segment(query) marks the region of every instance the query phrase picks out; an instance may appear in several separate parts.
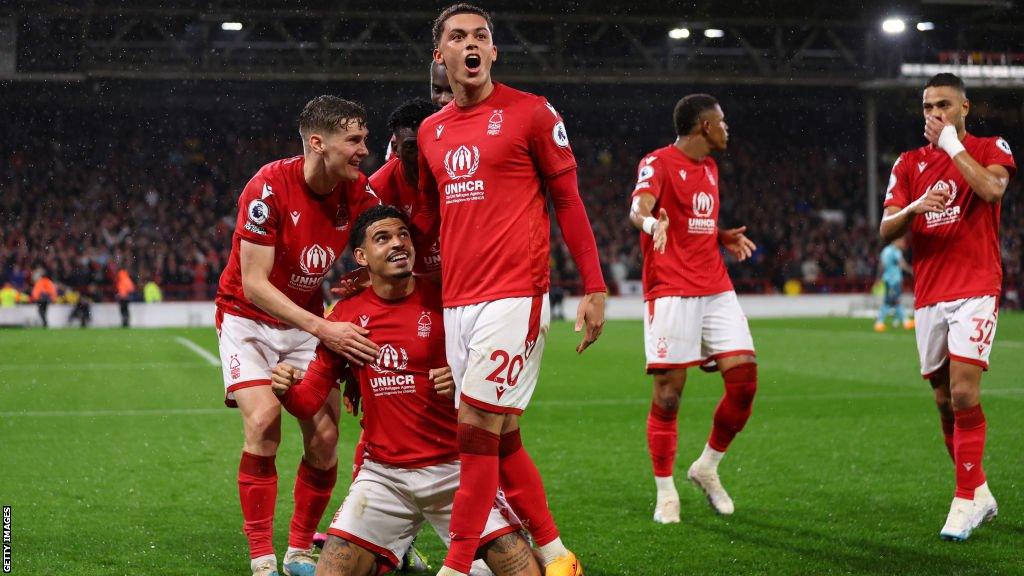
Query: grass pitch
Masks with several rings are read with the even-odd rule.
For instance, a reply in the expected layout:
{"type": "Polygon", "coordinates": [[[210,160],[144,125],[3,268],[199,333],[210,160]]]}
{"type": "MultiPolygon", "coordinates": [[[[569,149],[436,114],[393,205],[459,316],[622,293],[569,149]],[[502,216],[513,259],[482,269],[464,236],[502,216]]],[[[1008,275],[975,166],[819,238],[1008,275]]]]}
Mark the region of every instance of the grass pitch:
{"type": "MultiPolygon", "coordinates": [[[[680,443],[676,477],[682,500],[682,524],[661,527],[651,521],[655,492],[646,448],[645,425],[651,383],[644,373],[640,322],[610,322],[601,341],[580,358],[572,351],[577,338],[567,323],[555,323],[546,351],[541,383],[524,420],[524,439],[545,478],[550,502],[566,543],[580,555],[588,575],[765,574],[1024,574],[1024,384],[1024,315],[1002,314],[990,371],[983,379],[983,403],[989,422],[985,465],[1002,514],[959,546],[938,539],[953,492],[953,468],[944,448],[929,387],[918,375],[913,335],[899,330],[875,335],[870,320],[829,319],[752,321],[760,364],[760,386],[753,417],[722,463],[720,473],[737,506],[734,517],[715,517],[700,494],[685,483],[685,470],[702,448],[721,389],[721,377],[691,370],[680,413],[680,443]]],[[[235,480],[243,433],[237,412],[223,408],[220,371],[176,339],[185,338],[216,354],[214,330],[0,331],[0,504],[12,507],[13,574],[135,575],[164,574],[247,574],[248,565],[235,480]]],[[[286,542],[291,490],[302,445],[296,424],[287,418],[278,464],[280,483],[275,539],[281,558],[286,542]]],[[[358,426],[348,417],[342,422],[341,469],[350,461],[358,426]]],[[[436,566],[444,556],[438,539],[425,531],[418,542],[436,566]]],[[[343,474],[321,529],[345,496],[348,474],[343,474]]]]}

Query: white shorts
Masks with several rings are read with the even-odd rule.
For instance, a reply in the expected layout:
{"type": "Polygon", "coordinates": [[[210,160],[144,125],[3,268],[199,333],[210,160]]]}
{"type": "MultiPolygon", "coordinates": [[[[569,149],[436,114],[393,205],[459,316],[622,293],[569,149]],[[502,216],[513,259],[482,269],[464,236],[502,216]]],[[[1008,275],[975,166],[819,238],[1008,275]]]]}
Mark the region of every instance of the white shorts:
{"type": "Polygon", "coordinates": [[[243,388],[270,384],[271,373],[278,363],[285,362],[304,371],[313,358],[318,341],[314,336],[296,328],[279,328],[257,321],[228,314],[218,314],[218,330],[219,350],[225,390],[225,405],[236,407],[233,392],[243,388]]]}
{"type": "MultiPolygon", "coordinates": [[[[366,459],[349,489],[349,493],[332,521],[328,533],[358,545],[382,557],[394,566],[400,566],[400,560],[420,530],[424,519],[431,524],[446,546],[450,545],[449,526],[455,493],[459,485],[459,461],[449,462],[421,468],[397,468],[366,459]]],[[[521,523],[508,507],[499,490],[481,536],[481,545],[520,529],[521,523]]]]}
{"type": "Polygon", "coordinates": [[[998,304],[996,296],[983,296],[938,303],[916,309],[914,313],[916,337],[922,376],[927,379],[942,368],[947,359],[978,365],[987,370],[998,318],[998,304]]]}
{"type": "Polygon", "coordinates": [[[644,340],[648,374],[658,370],[674,369],[714,363],[719,358],[742,355],[754,355],[754,346],[746,317],[733,290],[712,295],[696,297],[663,297],[646,301],[644,317],[644,340]]]}
{"type": "Polygon", "coordinates": [[[547,294],[541,296],[512,298],[444,309],[447,360],[452,370],[456,386],[456,407],[460,399],[475,407],[491,412],[521,414],[529,403],[538,379],[542,357],[550,322],[550,307],[547,294]]]}

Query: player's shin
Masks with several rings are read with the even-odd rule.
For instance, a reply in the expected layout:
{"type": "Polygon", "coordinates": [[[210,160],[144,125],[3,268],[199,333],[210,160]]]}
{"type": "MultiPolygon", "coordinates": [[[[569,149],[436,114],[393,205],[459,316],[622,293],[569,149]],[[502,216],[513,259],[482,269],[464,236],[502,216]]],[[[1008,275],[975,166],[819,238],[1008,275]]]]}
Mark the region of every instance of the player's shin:
{"type": "Polygon", "coordinates": [[[956,466],[956,497],[970,500],[974,499],[975,489],[986,482],[982,463],[986,434],[986,420],[980,404],[970,408],[954,411],[954,458],[956,466]]]}
{"type": "Polygon", "coordinates": [[[278,479],[275,463],[275,456],[260,456],[243,451],[238,472],[238,487],[244,521],[243,527],[249,543],[251,559],[274,554],[272,541],[274,509],[276,500],[278,479]]]}
{"type": "Polygon", "coordinates": [[[462,423],[458,428],[458,438],[461,466],[459,487],[455,494],[450,525],[451,544],[444,563],[446,567],[467,575],[480,542],[480,537],[497,493],[499,477],[499,435],[471,425],[462,423]]]}
{"type": "Polygon", "coordinates": [[[945,446],[951,459],[955,462],[955,450],[954,437],[955,433],[954,418],[951,407],[947,404],[938,406],[940,416],[940,420],[945,446]]]}
{"type": "Polygon", "coordinates": [[[547,564],[569,553],[560,540],[558,530],[548,507],[546,495],[540,474],[528,452],[523,448],[519,428],[501,435],[500,452],[500,471],[501,487],[509,504],[513,510],[526,524],[547,564]]]}
{"type": "Polygon", "coordinates": [[[312,545],[313,536],[330,500],[337,478],[337,465],[325,470],[314,468],[304,458],[299,465],[294,488],[295,507],[290,526],[289,541],[289,549],[308,550],[312,545]]]}
{"type": "Polygon", "coordinates": [[[744,363],[729,369],[722,374],[725,386],[724,394],[714,413],[713,426],[707,445],[713,450],[720,453],[725,453],[734,438],[745,426],[752,412],[752,404],[757,390],[757,366],[753,363],[744,363]]]}
{"type": "Polygon", "coordinates": [[[678,442],[677,421],[678,404],[675,410],[661,407],[656,402],[652,402],[647,421],[647,440],[655,478],[672,478],[678,442]]]}

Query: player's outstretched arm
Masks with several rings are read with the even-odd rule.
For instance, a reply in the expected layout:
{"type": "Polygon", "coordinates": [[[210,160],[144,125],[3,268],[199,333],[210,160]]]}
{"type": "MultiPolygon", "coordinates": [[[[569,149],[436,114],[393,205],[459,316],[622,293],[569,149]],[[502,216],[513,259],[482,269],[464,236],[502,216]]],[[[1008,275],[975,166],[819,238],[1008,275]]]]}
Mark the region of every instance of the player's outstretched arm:
{"type": "Polygon", "coordinates": [[[375,359],[379,347],[366,337],[370,331],[348,322],[330,322],[298,306],[272,284],[269,279],[274,262],[275,250],[273,246],[261,245],[242,240],[240,256],[243,290],[246,298],[261,309],[281,321],[314,335],[325,345],[351,362],[360,366],[375,359]]]}
{"type": "Polygon", "coordinates": [[[718,236],[719,241],[737,260],[741,262],[751,257],[757,248],[755,244],[745,236],[746,226],[741,227],[721,230],[718,236]]]}
{"type": "Polygon", "coordinates": [[[629,217],[635,228],[652,236],[654,240],[654,249],[659,253],[664,253],[667,242],[667,234],[669,226],[668,212],[662,207],[657,218],[653,217],[653,210],[656,200],[654,196],[649,194],[640,194],[633,197],[629,217]]]}
{"type": "Polygon", "coordinates": [[[602,275],[595,237],[578,189],[576,169],[570,169],[547,180],[547,186],[563,238],[583,279],[585,296],[581,300],[578,308],[575,329],[577,333],[586,328],[584,337],[576,349],[579,354],[598,339],[603,329],[605,301],[607,288],[602,275]]]}
{"type": "Polygon", "coordinates": [[[974,193],[990,204],[1001,201],[1009,181],[1010,176],[1008,170],[1003,166],[999,165],[983,166],[968,153],[960,141],[955,127],[943,120],[928,115],[926,119],[925,137],[933,144],[944,150],[948,154],[971,188],[974,193]]]}

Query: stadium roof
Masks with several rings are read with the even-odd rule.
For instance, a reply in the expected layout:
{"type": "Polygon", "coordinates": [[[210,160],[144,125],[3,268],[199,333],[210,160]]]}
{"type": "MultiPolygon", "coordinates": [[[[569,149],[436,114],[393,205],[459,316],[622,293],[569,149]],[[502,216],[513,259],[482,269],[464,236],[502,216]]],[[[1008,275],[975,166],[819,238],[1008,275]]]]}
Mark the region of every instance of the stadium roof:
{"type": "MultiPolygon", "coordinates": [[[[577,0],[556,4],[534,0],[480,2],[496,16],[495,36],[502,54],[503,78],[522,81],[540,80],[575,83],[723,83],[837,85],[896,82],[903,63],[936,64],[976,59],[1013,64],[1020,55],[1019,31],[1024,19],[1010,0],[925,0],[921,2],[823,2],[778,0],[667,2],[608,2],[577,0]],[[880,22],[889,17],[902,17],[908,30],[902,34],[884,34],[880,22]]],[[[419,79],[430,52],[430,22],[445,3],[390,0],[378,11],[358,2],[242,0],[201,1],[137,0],[127,6],[120,0],[30,3],[0,11],[0,78],[19,80],[74,80],[91,78],[378,81],[419,79]]]]}

